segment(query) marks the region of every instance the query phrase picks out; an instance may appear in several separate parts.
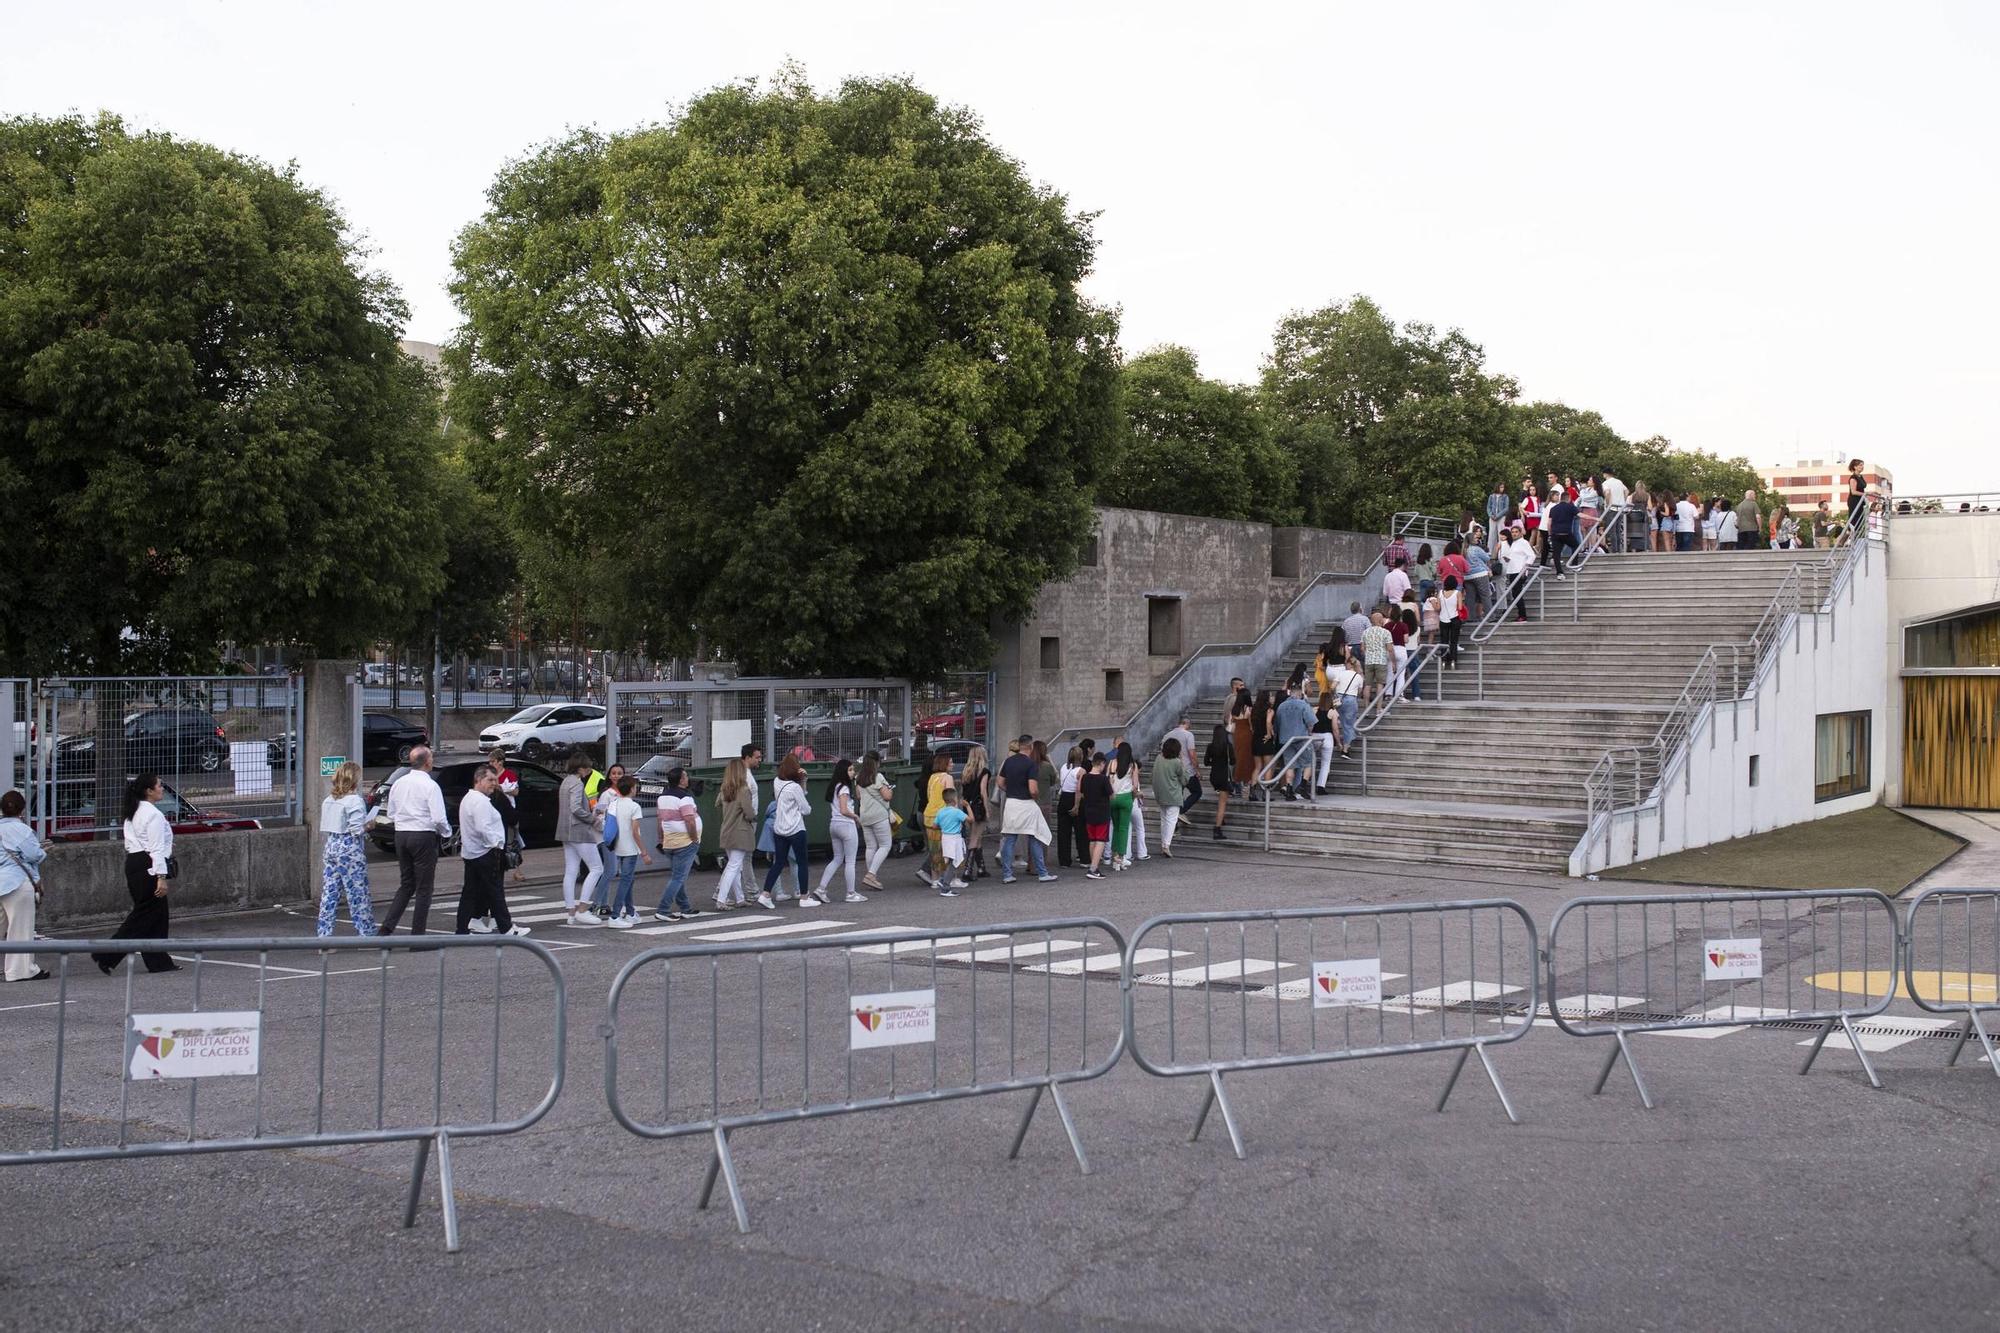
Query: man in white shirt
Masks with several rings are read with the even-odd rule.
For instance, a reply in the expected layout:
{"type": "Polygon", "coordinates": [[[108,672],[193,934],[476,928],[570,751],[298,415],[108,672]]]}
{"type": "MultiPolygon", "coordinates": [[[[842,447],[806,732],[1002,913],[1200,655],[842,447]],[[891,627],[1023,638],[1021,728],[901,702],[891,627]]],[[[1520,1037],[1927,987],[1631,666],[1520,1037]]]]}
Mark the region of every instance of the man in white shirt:
{"type": "Polygon", "coordinates": [[[1385,574],[1383,586],[1383,598],[1393,606],[1400,606],[1403,595],[1411,588],[1411,580],[1402,563],[1398,562],[1385,574]]]}
{"type": "Polygon", "coordinates": [[[506,832],[503,819],[491,798],[498,785],[498,775],[490,766],[482,765],[475,770],[473,784],[462,799],[458,810],[464,880],[457,911],[456,933],[501,933],[527,936],[530,927],[513,924],[504,896],[506,832]]]}
{"type": "Polygon", "coordinates": [[[1506,596],[1513,597],[1520,593],[1515,605],[1515,621],[1524,623],[1527,619],[1524,587],[1537,558],[1533,548],[1526,540],[1522,526],[1516,525],[1496,553],[1502,572],[1510,580],[1506,596]]]}
{"type": "Polygon", "coordinates": [[[398,890],[381,922],[379,936],[391,935],[405,908],[415,901],[410,934],[425,934],[434,885],[435,870],[441,843],[451,830],[441,790],[431,774],[432,750],[420,745],[411,751],[408,770],[392,784],[383,810],[392,823],[400,874],[398,890]]]}
{"type": "Polygon", "coordinates": [[[1699,529],[1701,515],[1690,494],[1684,495],[1676,505],[1676,525],[1674,549],[1678,552],[1695,550],[1695,537],[1699,529]]]}
{"type": "MultiPolygon", "coordinates": [[[[1613,521],[1624,526],[1619,530],[1606,531],[1602,549],[1614,552],[1627,549],[1626,536],[1629,532],[1632,514],[1618,512],[1630,502],[1630,492],[1625,483],[1607,470],[1603,475],[1601,489],[1605,507],[1605,521],[1613,521]]],[[[1643,527],[1643,514],[1639,519],[1643,527]]]]}
{"type": "Polygon", "coordinates": [[[1181,744],[1181,754],[1191,773],[1195,771],[1195,742],[1189,719],[1185,714],[1178,718],[1176,726],[1163,737],[1162,745],[1166,739],[1178,739],[1181,744]]]}

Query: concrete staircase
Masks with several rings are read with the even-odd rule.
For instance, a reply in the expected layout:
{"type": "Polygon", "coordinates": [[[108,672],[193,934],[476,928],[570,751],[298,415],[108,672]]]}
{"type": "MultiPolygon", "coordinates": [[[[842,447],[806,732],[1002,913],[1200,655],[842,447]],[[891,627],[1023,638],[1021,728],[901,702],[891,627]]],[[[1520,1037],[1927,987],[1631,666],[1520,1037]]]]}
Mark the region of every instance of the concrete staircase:
{"type": "MultiPolygon", "coordinates": [[[[1333,761],[1327,793],[1314,802],[1276,802],[1270,809],[1270,846],[1276,850],[1361,858],[1562,873],[1584,825],[1584,780],[1606,749],[1650,743],[1707,647],[1748,638],[1800,554],[1759,551],[1601,556],[1565,581],[1545,577],[1546,593],[1529,597],[1530,623],[1507,623],[1482,645],[1464,644],[1458,668],[1445,670],[1440,692],[1434,667],[1424,673],[1425,703],[1401,701],[1354,747],[1355,759],[1333,761]]],[[[1258,802],[1236,800],[1228,812],[1224,833],[1231,842],[1262,847],[1266,812],[1258,802]]],[[[1280,690],[1294,663],[1309,660],[1332,627],[1320,625],[1294,645],[1277,675],[1252,687],[1280,690]]],[[[1223,715],[1222,699],[1205,701],[1191,718],[1200,746],[1223,715]]]]}

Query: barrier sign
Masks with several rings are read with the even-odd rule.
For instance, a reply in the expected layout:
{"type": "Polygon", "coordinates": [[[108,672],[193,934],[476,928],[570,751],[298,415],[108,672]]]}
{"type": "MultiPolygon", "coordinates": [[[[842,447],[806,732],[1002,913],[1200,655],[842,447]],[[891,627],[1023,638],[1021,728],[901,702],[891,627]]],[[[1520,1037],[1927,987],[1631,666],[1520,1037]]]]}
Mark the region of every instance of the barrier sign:
{"type": "Polygon", "coordinates": [[[850,1002],[851,1017],[850,1036],[851,1050],[934,1042],[936,1013],[935,990],[925,989],[852,996],[850,1002]]]}
{"type": "Polygon", "coordinates": [[[1318,962],[1313,963],[1314,974],[1313,1003],[1315,1008],[1379,1005],[1382,1001],[1381,980],[1382,976],[1381,959],[1375,958],[1318,962]]]}
{"type": "Polygon", "coordinates": [[[346,762],[346,757],[342,755],[328,755],[319,757],[319,775],[321,779],[332,779],[341,765],[346,762]]]}
{"type": "Polygon", "coordinates": [[[127,1078],[134,1080],[254,1075],[258,1072],[262,1016],[257,1011],[212,1011],[191,1013],[133,1014],[127,1037],[127,1078]]]}
{"type": "Polygon", "coordinates": [[[1707,940],[1704,947],[1704,979],[1710,981],[1758,979],[1763,975],[1761,938],[1748,938],[1707,940]]]}

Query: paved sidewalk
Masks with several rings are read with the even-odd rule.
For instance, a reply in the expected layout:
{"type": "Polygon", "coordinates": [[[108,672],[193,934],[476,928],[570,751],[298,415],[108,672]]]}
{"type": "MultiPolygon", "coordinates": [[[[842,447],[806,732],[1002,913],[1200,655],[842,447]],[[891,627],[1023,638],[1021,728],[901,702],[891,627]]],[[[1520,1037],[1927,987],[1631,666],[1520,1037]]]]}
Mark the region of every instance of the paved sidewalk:
{"type": "Polygon", "coordinates": [[[1911,886],[1912,892],[1935,887],[2000,887],[2000,812],[1965,810],[1939,810],[1904,808],[1901,813],[1934,827],[1968,840],[1965,848],[1911,886]]]}

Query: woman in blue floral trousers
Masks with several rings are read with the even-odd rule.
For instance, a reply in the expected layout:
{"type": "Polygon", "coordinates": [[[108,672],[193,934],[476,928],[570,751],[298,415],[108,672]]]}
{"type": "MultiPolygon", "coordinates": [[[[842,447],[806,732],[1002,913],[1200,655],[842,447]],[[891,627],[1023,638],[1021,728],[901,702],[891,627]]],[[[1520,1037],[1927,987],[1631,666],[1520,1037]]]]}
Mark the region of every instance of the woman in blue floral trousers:
{"type": "Polygon", "coordinates": [[[337,905],[344,893],[357,936],[376,936],[363,842],[363,830],[367,815],[366,801],[357,791],[362,775],[359,764],[350,760],[340,765],[332,780],[331,795],[322,802],[319,825],[325,841],[323,888],[317,923],[318,937],[333,935],[337,905]]]}

